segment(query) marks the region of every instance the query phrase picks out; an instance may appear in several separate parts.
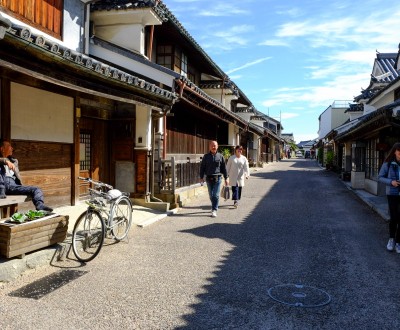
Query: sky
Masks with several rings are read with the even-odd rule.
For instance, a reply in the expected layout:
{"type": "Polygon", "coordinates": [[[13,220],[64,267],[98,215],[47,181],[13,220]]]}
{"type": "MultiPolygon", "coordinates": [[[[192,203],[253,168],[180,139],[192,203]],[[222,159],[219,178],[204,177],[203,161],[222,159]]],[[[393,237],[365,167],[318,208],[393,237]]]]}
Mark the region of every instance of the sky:
{"type": "Polygon", "coordinates": [[[319,126],[318,117],[335,101],[353,101],[369,84],[376,53],[397,53],[400,40],[400,1],[360,0],[228,0],[162,0],[189,33],[211,58],[229,77],[240,89],[260,112],[281,121],[284,133],[293,133],[296,143],[317,138],[319,126]]]}

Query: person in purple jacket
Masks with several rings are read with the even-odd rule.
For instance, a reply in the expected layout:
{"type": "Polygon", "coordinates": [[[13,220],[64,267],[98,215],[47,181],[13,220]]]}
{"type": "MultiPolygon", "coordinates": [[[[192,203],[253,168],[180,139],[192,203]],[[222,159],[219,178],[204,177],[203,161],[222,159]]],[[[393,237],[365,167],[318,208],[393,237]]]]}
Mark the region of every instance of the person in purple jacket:
{"type": "Polygon", "coordinates": [[[378,175],[378,180],[390,187],[387,192],[387,196],[390,219],[389,222],[389,240],[387,244],[387,250],[392,251],[394,250],[398,253],[400,253],[400,178],[399,174],[400,168],[400,141],[394,144],[382,165],[378,175]]]}

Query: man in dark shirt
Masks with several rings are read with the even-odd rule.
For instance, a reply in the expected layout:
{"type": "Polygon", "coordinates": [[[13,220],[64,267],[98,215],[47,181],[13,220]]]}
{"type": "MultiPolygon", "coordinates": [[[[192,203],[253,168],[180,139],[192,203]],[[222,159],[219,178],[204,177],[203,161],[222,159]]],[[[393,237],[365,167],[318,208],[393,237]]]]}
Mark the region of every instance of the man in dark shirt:
{"type": "Polygon", "coordinates": [[[11,145],[10,141],[4,140],[0,140],[0,151],[1,155],[0,160],[0,198],[5,198],[5,195],[26,195],[32,198],[32,201],[35,206],[36,210],[42,210],[46,211],[51,212],[53,209],[45,205],[43,199],[44,199],[42,190],[38,187],[34,186],[28,186],[22,185],[20,173],[19,174],[18,160],[12,157],[13,149],[11,145]]]}
{"type": "Polygon", "coordinates": [[[221,176],[223,176],[225,180],[225,185],[228,185],[228,178],[225,161],[223,155],[217,152],[218,148],[218,144],[217,141],[211,141],[209,145],[211,151],[203,156],[200,168],[200,182],[203,183],[205,178],[207,184],[209,196],[210,200],[212,204],[212,211],[211,216],[216,218],[219,204],[219,196],[221,181],[222,181],[221,176]]]}

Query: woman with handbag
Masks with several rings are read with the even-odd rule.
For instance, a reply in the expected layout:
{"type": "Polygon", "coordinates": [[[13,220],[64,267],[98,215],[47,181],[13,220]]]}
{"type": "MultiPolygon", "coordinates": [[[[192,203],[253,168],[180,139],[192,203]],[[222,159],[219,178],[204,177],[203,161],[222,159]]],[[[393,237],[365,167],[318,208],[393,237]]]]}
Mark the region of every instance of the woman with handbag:
{"type": "Polygon", "coordinates": [[[387,244],[387,250],[390,251],[396,250],[397,253],[400,253],[400,180],[399,174],[400,170],[400,143],[396,142],[393,146],[381,167],[378,177],[379,182],[383,183],[390,187],[387,193],[388,206],[390,218],[389,223],[389,240],[387,244]]]}
{"type": "Polygon", "coordinates": [[[245,184],[245,179],[249,178],[250,174],[248,161],[246,157],[242,155],[243,148],[240,146],[235,146],[235,154],[231,156],[228,160],[227,165],[227,170],[229,179],[229,183],[232,188],[232,199],[234,202],[234,207],[236,208],[238,207],[238,203],[241,198],[242,188],[245,184]]]}

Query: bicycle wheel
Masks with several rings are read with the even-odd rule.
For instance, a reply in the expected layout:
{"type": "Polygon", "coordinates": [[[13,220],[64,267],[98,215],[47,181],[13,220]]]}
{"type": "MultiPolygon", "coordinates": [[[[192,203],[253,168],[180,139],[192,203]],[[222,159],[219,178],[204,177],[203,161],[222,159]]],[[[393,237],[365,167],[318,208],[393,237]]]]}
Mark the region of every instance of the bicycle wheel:
{"type": "Polygon", "coordinates": [[[81,214],[77,220],[74,227],[72,237],[72,245],[73,251],[77,259],[82,262],[86,262],[92,260],[97,256],[101,249],[104,241],[105,225],[103,220],[100,214],[95,210],[88,210],[81,214]]]}
{"type": "Polygon", "coordinates": [[[121,196],[114,202],[111,208],[110,213],[110,221],[109,226],[112,231],[112,233],[116,240],[120,241],[126,237],[131,226],[132,218],[132,204],[129,198],[125,196],[121,196]]]}

